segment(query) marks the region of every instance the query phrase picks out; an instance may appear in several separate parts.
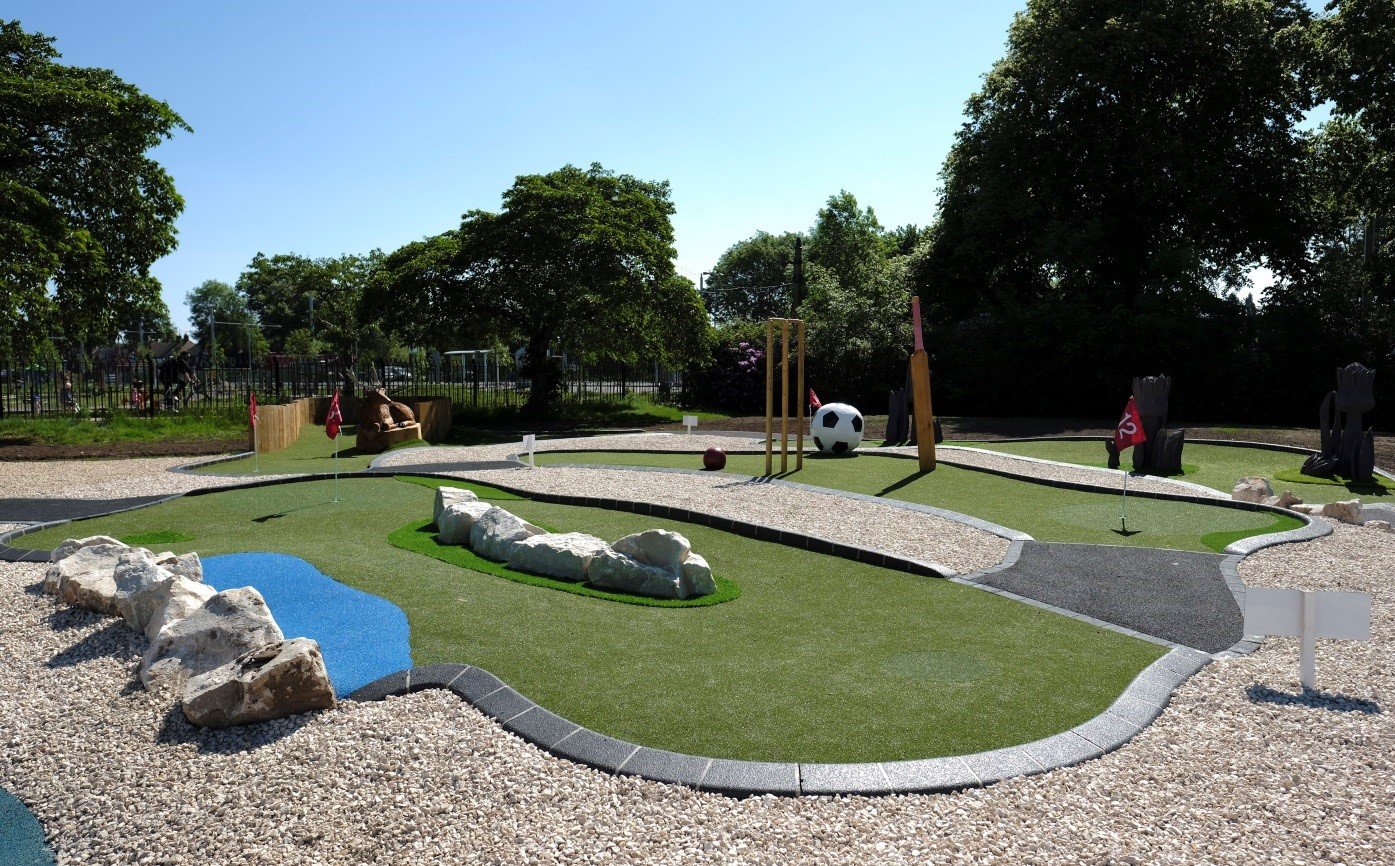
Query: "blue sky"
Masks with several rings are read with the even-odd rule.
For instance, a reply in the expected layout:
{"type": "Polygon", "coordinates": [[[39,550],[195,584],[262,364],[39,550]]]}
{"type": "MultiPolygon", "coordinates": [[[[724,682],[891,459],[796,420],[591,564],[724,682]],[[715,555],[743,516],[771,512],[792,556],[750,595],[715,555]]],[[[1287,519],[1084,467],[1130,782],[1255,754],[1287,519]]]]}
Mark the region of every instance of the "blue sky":
{"type": "Polygon", "coordinates": [[[10,0],[2,14],[55,38],[67,64],[108,68],[174,108],[192,127],[155,151],[186,200],[177,250],[154,266],[177,326],[188,325],[183,296],[206,278],[233,282],[255,253],[294,253],[318,257],[396,246],[455,226],[469,208],[495,209],[514,176],[598,161],[610,169],[672,183],[680,271],[696,280],[729,245],[756,232],[805,229],[829,194],[848,188],[889,226],[932,219],[938,171],[962,119],[963,103],[1004,49],[1008,25],[1026,0],[835,2],[307,2],[77,2],[69,0],[10,0]]]}

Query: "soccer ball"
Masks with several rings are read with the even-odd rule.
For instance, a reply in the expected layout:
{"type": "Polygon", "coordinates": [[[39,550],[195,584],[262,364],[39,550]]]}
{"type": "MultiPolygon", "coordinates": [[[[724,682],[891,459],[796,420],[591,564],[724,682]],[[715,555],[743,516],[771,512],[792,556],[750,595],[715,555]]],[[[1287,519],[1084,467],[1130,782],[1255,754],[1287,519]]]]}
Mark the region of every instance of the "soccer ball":
{"type": "Polygon", "coordinates": [[[863,431],[863,418],[859,410],[851,405],[840,403],[828,403],[818,409],[812,420],[811,430],[816,447],[821,453],[844,454],[852,452],[861,442],[863,431]]]}

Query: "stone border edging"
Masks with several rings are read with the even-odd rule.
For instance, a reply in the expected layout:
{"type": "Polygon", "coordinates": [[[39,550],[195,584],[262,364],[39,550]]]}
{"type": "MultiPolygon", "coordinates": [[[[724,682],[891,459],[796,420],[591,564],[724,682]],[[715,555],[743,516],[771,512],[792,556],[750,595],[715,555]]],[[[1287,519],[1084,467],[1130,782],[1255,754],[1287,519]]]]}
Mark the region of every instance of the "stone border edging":
{"type": "Polygon", "coordinates": [[[538,705],[483,668],[461,664],[434,664],[397,672],[358,689],[346,699],[365,703],[433,688],[446,689],[525,740],[551,754],[606,772],[648,779],[736,797],[756,795],[870,795],[932,793],[986,786],[1014,776],[1039,774],[1097,758],[1122,746],[1161,714],[1175,688],[1212,660],[1204,652],[1176,647],[1143,670],[1105,711],[1069,730],[1029,743],[968,755],[912,760],[841,764],[749,761],[690,755],[642,746],[589,730],[538,705]]]}

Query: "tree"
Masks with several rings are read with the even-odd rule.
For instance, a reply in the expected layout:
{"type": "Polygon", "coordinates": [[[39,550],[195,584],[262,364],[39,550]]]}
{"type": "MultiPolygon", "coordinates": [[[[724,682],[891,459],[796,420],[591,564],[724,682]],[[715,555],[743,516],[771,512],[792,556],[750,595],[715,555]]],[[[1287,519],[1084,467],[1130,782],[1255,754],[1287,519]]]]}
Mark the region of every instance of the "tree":
{"type": "Polygon", "coordinates": [[[528,407],[535,412],[547,411],[556,377],[548,362],[549,350],[581,350],[623,361],[653,360],[679,365],[704,351],[707,314],[692,283],[675,275],[672,216],[668,182],[650,182],[614,173],[595,163],[587,170],[569,165],[545,175],[521,175],[503,197],[503,209],[497,214],[476,209],[464,215],[460,233],[462,279],[476,280],[492,306],[494,318],[506,332],[526,341],[532,384],[528,407]]]}
{"type": "Polygon", "coordinates": [[[1246,267],[1262,259],[1279,272],[1301,267],[1305,253],[1304,142],[1294,127],[1313,100],[1298,74],[1300,60],[1293,46],[1310,14],[1299,0],[1188,0],[1163,4],[1142,0],[1103,4],[1088,0],[1032,0],[1011,26],[1008,52],[967,104],[968,117],[944,166],[939,218],[932,230],[932,251],[917,274],[918,287],[941,316],[954,319],[991,306],[1073,296],[1100,310],[1175,291],[1208,290],[1239,283],[1246,267]]]}
{"type": "Polygon", "coordinates": [[[749,238],[738,242],[724,252],[706,281],[703,296],[707,309],[717,323],[765,320],[772,317],[784,317],[792,314],[794,253],[797,234],[788,232],[777,236],[761,231],[749,238]]]}
{"type": "Polygon", "coordinates": [[[231,359],[245,357],[250,337],[253,357],[264,355],[268,347],[257,317],[251,310],[244,295],[232,286],[217,280],[206,280],[187,294],[186,299],[193,328],[193,337],[202,346],[206,347],[210,363],[221,366],[231,359]]]}
{"type": "Polygon", "coordinates": [[[409,344],[444,348],[480,348],[493,343],[497,333],[494,307],[482,284],[461,260],[461,232],[453,230],[407,244],[382,258],[368,280],[359,304],[358,320],[365,324],[378,326],[395,338],[409,344]]]}
{"type": "Polygon", "coordinates": [[[323,352],[325,347],[323,342],[312,335],[311,331],[307,328],[302,328],[291,331],[285,342],[285,351],[290,357],[301,359],[312,359],[317,357],[323,352]]]}
{"type": "Polygon", "coordinates": [[[335,258],[312,259],[294,254],[265,255],[259,252],[238,279],[237,288],[247,298],[248,306],[265,328],[270,345],[279,350],[284,349],[289,335],[296,330],[311,327],[311,301],[313,297],[313,329],[315,337],[338,358],[346,385],[352,390],[358,379],[359,362],[364,356],[383,360],[397,353],[398,347],[389,337],[379,322],[360,322],[363,297],[382,260],[382,254],[375,250],[365,256],[345,255],[335,258]]]}
{"type": "Polygon", "coordinates": [[[51,37],[24,31],[17,21],[0,22],[0,349],[26,349],[50,331],[59,331],[72,342],[110,339],[132,317],[159,298],[159,284],[148,275],[151,264],[176,246],[174,221],[184,205],[170,177],[146,152],[188,125],[163,102],[151,98],[110,71],[61,65],[51,37]]]}
{"type": "Polygon", "coordinates": [[[842,286],[851,290],[876,280],[890,250],[884,239],[885,232],[871,207],[861,209],[854,195],[846,190],[832,196],[818,213],[815,224],[810,233],[809,259],[823,268],[842,286]]]}

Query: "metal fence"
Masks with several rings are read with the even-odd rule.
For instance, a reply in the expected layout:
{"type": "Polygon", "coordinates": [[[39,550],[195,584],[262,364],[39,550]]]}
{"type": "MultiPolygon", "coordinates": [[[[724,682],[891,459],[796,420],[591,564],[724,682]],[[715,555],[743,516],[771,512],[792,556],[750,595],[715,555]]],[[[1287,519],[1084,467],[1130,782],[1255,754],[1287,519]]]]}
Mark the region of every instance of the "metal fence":
{"type": "MultiPolygon", "coordinates": [[[[117,411],[153,413],[179,411],[233,412],[244,406],[253,392],[261,404],[274,404],[308,396],[326,396],[338,388],[348,393],[381,383],[391,395],[408,397],[447,396],[456,407],[491,409],[520,407],[527,401],[534,381],[513,362],[495,363],[480,355],[467,357],[417,356],[404,363],[364,363],[351,372],[334,359],[303,360],[272,356],[254,368],[169,365],[149,359],[126,358],[85,364],[40,362],[0,358],[0,417],[78,415],[102,415],[117,411]]],[[[665,370],[656,364],[629,365],[612,362],[578,363],[559,358],[554,362],[555,401],[566,406],[625,401],[642,394],[658,402],[672,402],[682,398],[682,373],[665,370]]]]}

